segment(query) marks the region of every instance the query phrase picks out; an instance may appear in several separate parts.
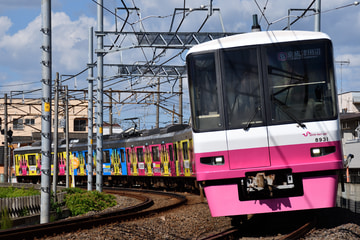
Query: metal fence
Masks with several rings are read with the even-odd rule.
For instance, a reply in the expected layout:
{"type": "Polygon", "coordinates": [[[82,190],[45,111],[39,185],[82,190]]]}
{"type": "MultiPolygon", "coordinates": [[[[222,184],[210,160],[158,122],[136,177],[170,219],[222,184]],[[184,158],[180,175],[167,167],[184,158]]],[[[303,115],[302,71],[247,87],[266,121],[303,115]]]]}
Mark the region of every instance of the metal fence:
{"type": "MultiPolygon", "coordinates": [[[[2,212],[6,209],[8,213],[10,218],[15,218],[25,216],[40,214],[41,195],[35,195],[33,196],[29,196],[10,198],[0,198],[0,212],[2,212]]],[[[28,188],[32,188],[40,190],[40,185],[32,184],[8,183],[0,183],[0,187],[5,187],[28,188]]],[[[66,192],[59,192],[56,196],[57,202],[61,204],[65,201],[66,192]]],[[[58,189],[60,190],[64,187],[60,187],[58,189]]]]}
{"type": "Polygon", "coordinates": [[[351,211],[355,213],[360,213],[360,184],[346,183],[345,184],[345,191],[343,192],[340,184],[338,188],[337,199],[337,206],[343,208],[349,209],[351,211]]]}
{"type": "MultiPolygon", "coordinates": [[[[5,210],[5,208],[8,212],[10,218],[14,218],[18,217],[31,215],[40,214],[41,195],[35,195],[33,196],[28,196],[12,198],[0,198],[0,208],[1,212],[5,210]]],[[[61,193],[57,193],[57,202],[60,203],[64,202],[66,192],[59,192],[61,193]]]]}

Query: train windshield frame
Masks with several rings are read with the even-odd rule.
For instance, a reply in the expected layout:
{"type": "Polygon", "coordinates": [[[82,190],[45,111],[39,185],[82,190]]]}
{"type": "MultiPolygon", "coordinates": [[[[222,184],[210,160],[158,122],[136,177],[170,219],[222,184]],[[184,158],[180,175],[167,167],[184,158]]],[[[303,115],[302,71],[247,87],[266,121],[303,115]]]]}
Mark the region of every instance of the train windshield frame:
{"type": "Polygon", "coordinates": [[[195,132],[214,131],[229,129],[247,129],[251,127],[266,126],[293,123],[298,123],[301,127],[307,122],[325,120],[332,120],[337,118],[337,103],[333,59],[333,52],[331,41],[327,39],[318,39],[316,40],[308,40],[251,46],[229,48],[197,53],[193,52],[187,56],[188,72],[193,128],[195,132]]]}

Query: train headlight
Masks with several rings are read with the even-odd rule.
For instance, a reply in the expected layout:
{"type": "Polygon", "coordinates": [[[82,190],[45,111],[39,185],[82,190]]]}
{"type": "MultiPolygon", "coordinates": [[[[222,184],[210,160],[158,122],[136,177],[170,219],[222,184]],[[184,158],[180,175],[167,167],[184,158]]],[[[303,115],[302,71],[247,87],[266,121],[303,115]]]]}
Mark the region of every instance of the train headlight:
{"type": "Polygon", "coordinates": [[[336,147],[334,146],[328,146],[326,147],[321,147],[315,148],[311,148],[310,151],[312,157],[318,157],[323,156],[336,152],[336,147]]]}
{"type": "Polygon", "coordinates": [[[314,148],[312,149],[311,150],[311,155],[314,156],[320,156],[321,152],[320,148],[314,148]]]}
{"type": "Polygon", "coordinates": [[[200,158],[200,163],[210,165],[223,165],[224,163],[224,157],[222,156],[215,156],[213,157],[204,157],[200,158]]]}
{"type": "Polygon", "coordinates": [[[223,157],[216,157],[215,159],[215,163],[218,164],[223,164],[224,162],[224,161],[223,157]]]}

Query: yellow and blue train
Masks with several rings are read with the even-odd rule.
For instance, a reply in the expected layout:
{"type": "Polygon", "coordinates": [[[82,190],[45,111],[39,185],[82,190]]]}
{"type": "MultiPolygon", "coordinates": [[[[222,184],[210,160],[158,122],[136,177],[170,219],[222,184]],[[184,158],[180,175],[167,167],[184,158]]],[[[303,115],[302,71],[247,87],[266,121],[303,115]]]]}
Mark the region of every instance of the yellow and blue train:
{"type": "MultiPolygon", "coordinates": [[[[161,128],[141,131],[134,134],[125,133],[121,134],[107,135],[103,136],[103,180],[104,184],[115,185],[124,185],[143,184],[148,185],[160,184],[182,186],[189,184],[194,185],[195,179],[195,168],[194,164],[191,128],[188,125],[179,124],[161,128]]],[[[41,142],[36,142],[31,145],[14,149],[15,174],[18,182],[25,182],[38,183],[41,179],[41,142]]],[[[78,186],[87,182],[88,168],[88,146],[87,139],[71,139],[69,146],[69,174],[78,186]]],[[[66,181],[66,165],[67,158],[65,140],[61,140],[58,145],[58,179],[60,184],[66,181]]],[[[92,156],[94,183],[96,174],[96,151],[94,150],[92,156]]],[[[52,157],[51,169],[53,175],[54,157],[52,157]]],[[[97,149],[94,144],[93,149],[97,149]]]]}

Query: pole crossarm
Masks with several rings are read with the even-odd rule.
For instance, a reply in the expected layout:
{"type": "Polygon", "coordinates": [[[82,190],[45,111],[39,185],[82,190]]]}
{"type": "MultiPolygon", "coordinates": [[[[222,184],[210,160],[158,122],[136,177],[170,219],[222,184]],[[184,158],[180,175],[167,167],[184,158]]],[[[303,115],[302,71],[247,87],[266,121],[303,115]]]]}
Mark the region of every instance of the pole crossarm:
{"type": "Polygon", "coordinates": [[[240,33],[228,32],[124,32],[106,31],[102,32],[96,31],[95,34],[100,36],[109,35],[113,34],[114,35],[135,36],[137,41],[137,45],[133,47],[148,47],[167,48],[182,49],[186,48],[190,48],[195,45],[216,39],[237,34],[240,33]]]}
{"type": "Polygon", "coordinates": [[[124,77],[128,76],[139,77],[184,77],[187,75],[186,68],[185,66],[160,65],[140,65],[112,64],[104,64],[104,66],[115,67],[119,68],[116,77],[124,77]]]}

